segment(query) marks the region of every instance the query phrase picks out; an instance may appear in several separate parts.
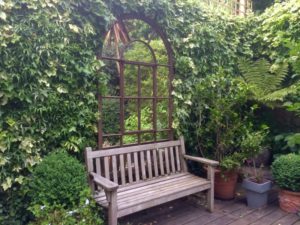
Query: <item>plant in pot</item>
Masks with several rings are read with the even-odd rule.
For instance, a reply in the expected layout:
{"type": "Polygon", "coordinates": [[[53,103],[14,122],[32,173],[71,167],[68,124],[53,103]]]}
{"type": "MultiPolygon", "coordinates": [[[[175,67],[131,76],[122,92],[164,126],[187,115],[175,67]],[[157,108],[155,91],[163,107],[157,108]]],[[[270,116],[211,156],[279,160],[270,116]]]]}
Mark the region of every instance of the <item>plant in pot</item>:
{"type": "Polygon", "coordinates": [[[248,96],[249,92],[246,84],[240,80],[220,70],[218,73],[200,79],[195,85],[195,89],[191,100],[192,104],[190,114],[186,113],[187,117],[183,117],[182,122],[182,130],[187,130],[189,139],[188,141],[190,149],[196,149],[196,153],[200,155],[220,162],[220,166],[216,169],[215,178],[215,194],[216,198],[225,199],[234,199],[238,175],[237,170],[243,161],[243,156],[239,147],[243,134],[248,128],[249,122],[252,112],[247,105],[248,96]]]}
{"type": "Polygon", "coordinates": [[[279,200],[280,208],[285,211],[291,213],[300,213],[300,154],[290,153],[290,154],[279,156],[273,163],[271,167],[272,169],[272,173],[276,183],[280,187],[279,196],[279,200]]]}
{"type": "Polygon", "coordinates": [[[257,167],[255,158],[263,149],[263,143],[266,136],[268,132],[268,128],[263,126],[262,130],[257,131],[247,132],[242,140],[241,145],[241,149],[244,155],[247,159],[248,164],[251,165],[249,172],[245,174],[245,177],[243,181],[242,186],[246,189],[247,205],[252,208],[258,208],[263,206],[267,204],[268,197],[268,193],[272,186],[271,181],[264,178],[262,170],[262,164],[258,169],[257,167]]]}
{"type": "Polygon", "coordinates": [[[234,198],[235,196],[238,177],[238,170],[241,166],[241,162],[243,162],[243,157],[241,153],[240,152],[236,152],[231,155],[224,157],[220,162],[220,166],[216,169],[215,176],[215,197],[221,199],[226,200],[230,200],[234,198]]]}

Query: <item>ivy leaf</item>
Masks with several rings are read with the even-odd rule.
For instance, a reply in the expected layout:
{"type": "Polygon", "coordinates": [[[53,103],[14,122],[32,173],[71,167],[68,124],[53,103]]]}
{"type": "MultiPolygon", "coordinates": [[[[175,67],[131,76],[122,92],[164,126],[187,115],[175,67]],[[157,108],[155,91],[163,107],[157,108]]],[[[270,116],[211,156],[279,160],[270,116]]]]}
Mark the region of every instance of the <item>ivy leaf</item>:
{"type": "Polygon", "coordinates": [[[3,19],[1,20],[6,21],[7,16],[5,12],[1,11],[0,12],[0,19],[3,19]]]}
{"type": "Polygon", "coordinates": [[[75,33],[79,33],[80,32],[80,28],[77,26],[73,24],[69,24],[69,27],[71,31],[75,33]]]}
{"type": "Polygon", "coordinates": [[[12,185],[12,179],[9,177],[7,177],[5,182],[3,183],[1,184],[3,185],[1,185],[4,191],[5,191],[11,187],[12,185]]]}

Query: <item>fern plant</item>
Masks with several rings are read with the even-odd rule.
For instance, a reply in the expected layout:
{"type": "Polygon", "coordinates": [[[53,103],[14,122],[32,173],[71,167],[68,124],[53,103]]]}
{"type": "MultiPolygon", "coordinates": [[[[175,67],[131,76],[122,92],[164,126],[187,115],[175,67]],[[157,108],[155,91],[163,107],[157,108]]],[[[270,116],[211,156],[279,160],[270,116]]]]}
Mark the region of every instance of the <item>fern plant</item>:
{"type": "Polygon", "coordinates": [[[297,92],[297,83],[291,85],[287,87],[283,87],[283,81],[287,78],[288,72],[288,64],[284,63],[279,66],[273,66],[265,59],[260,59],[254,62],[247,59],[242,59],[239,63],[239,67],[241,72],[244,79],[250,86],[254,99],[262,103],[267,105],[272,106],[279,101],[283,101],[286,96],[293,93],[297,92]]]}

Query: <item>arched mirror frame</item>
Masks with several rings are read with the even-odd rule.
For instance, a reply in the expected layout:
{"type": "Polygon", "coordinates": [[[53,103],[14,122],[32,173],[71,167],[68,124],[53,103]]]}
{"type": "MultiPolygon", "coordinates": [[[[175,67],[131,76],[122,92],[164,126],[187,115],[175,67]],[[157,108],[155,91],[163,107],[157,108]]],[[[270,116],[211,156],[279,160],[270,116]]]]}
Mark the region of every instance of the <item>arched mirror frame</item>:
{"type": "Polygon", "coordinates": [[[172,48],[165,33],[159,25],[153,20],[140,14],[130,13],[132,14],[124,14],[116,19],[124,25],[123,21],[130,20],[140,20],[148,24],[151,28],[162,40],[167,53],[167,64],[158,64],[153,50],[149,44],[140,40],[135,40],[129,41],[122,51],[119,58],[113,58],[100,55],[98,59],[115,61],[119,66],[120,84],[120,96],[103,96],[98,93],[98,104],[100,115],[102,115],[102,103],[103,99],[113,99],[120,98],[120,131],[116,134],[105,134],[103,131],[103,126],[101,116],[98,122],[98,149],[105,149],[112,148],[103,146],[104,138],[113,137],[120,137],[119,147],[125,146],[122,138],[126,135],[137,135],[138,138],[137,143],[126,145],[126,146],[156,142],[173,140],[172,118],[173,110],[172,92],[173,90],[172,83],[174,76],[174,61],[172,48]],[[125,124],[124,109],[124,105],[125,99],[131,99],[128,97],[124,96],[124,64],[136,65],[138,68],[138,95],[133,99],[137,99],[138,109],[138,130],[134,131],[125,131],[124,122],[125,124]],[[152,120],[154,129],[145,131],[141,129],[141,114],[140,116],[141,99],[149,97],[141,97],[140,70],[141,72],[140,66],[148,66],[153,68],[153,96],[150,98],[153,100],[152,107],[153,116],[152,120]],[[131,61],[124,59],[124,50],[134,42],[139,42],[144,44],[150,51],[152,56],[153,62],[149,63],[150,62],[131,61]],[[157,122],[157,115],[156,110],[158,99],[168,99],[168,129],[158,130],[156,126],[157,122]],[[161,66],[168,68],[168,96],[166,97],[157,96],[157,67],[161,66]],[[141,141],[141,133],[153,133],[153,141],[149,142],[150,141],[145,142],[141,141]],[[168,138],[164,139],[157,139],[157,132],[168,131],[168,138]]]}

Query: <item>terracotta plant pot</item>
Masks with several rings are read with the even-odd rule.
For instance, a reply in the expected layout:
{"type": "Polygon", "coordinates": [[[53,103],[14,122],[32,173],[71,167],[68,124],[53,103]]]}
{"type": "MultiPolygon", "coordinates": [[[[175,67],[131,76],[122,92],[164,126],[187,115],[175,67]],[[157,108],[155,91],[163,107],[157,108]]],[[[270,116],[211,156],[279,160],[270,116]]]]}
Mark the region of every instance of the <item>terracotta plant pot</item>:
{"type": "Polygon", "coordinates": [[[281,190],[279,193],[279,200],[280,208],[284,211],[290,213],[296,213],[300,212],[300,192],[294,192],[285,190],[281,190]]]}
{"type": "Polygon", "coordinates": [[[234,198],[235,197],[238,174],[237,171],[234,170],[230,171],[224,171],[216,170],[215,175],[215,197],[224,200],[230,200],[234,198]]]}

